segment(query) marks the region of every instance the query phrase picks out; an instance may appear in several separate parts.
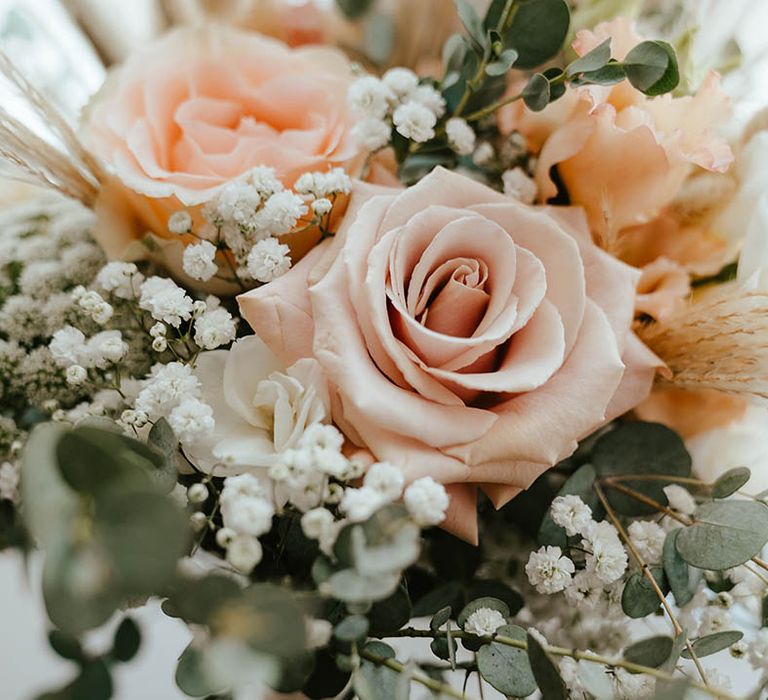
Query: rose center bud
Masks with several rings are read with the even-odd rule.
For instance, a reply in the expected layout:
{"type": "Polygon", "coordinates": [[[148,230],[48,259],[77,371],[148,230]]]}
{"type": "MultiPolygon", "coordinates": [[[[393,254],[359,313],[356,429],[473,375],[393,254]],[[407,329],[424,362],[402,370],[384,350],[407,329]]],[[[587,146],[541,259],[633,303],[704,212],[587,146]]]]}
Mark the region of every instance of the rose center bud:
{"type": "Polygon", "coordinates": [[[489,295],[485,290],[488,274],[487,265],[481,260],[465,258],[454,258],[443,263],[429,275],[419,294],[415,312],[416,319],[427,328],[436,332],[456,337],[471,337],[487,311],[489,295]]]}

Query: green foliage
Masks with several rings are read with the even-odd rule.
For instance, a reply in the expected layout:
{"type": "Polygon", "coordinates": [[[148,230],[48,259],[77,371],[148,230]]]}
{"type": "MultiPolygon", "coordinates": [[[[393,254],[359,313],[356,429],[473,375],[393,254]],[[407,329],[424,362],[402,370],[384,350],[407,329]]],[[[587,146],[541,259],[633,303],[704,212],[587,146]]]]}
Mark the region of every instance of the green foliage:
{"type": "Polygon", "coordinates": [[[690,602],[694,595],[700,580],[700,573],[695,569],[691,569],[677,551],[677,538],[683,529],[677,528],[668,533],[665,540],[662,557],[663,567],[665,575],[678,606],[682,606],[690,602]]]}
{"type": "Polygon", "coordinates": [[[567,700],[568,695],[564,681],[561,677],[556,664],[534,636],[528,633],[526,638],[529,658],[533,674],[543,697],[549,700],[567,700]]]}
{"type": "Polygon", "coordinates": [[[139,649],[141,642],[141,634],[139,629],[135,622],[130,618],[126,616],[120,624],[115,633],[111,657],[116,661],[123,662],[127,662],[134,658],[139,649]]]}
{"type": "MultiPolygon", "coordinates": [[[[744,637],[743,632],[739,631],[723,631],[701,637],[695,640],[692,644],[693,652],[700,658],[708,656],[723,650],[740,641],[744,637]]],[[[687,649],[683,649],[681,653],[682,657],[688,659],[693,658],[687,649]]]]}
{"type": "Polygon", "coordinates": [[[518,5],[506,37],[505,45],[516,50],[519,55],[517,66],[522,69],[535,68],[556,56],[562,48],[570,28],[570,13],[567,3],[563,0],[527,0],[518,5]]]}
{"type": "Polygon", "coordinates": [[[645,41],[632,49],[625,58],[623,64],[628,79],[634,87],[649,96],[657,96],[674,90],[679,83],[680,78],[677,60],[674,50],[668,43],[660,41],[645,41]]]}
{"type": "Polygon", "coordinates": [[[627,647],[624,652],[624,658],[631,662],[652,668],[659,668],[668,660],[672,652],[674,645],[674,641],[671,637],[660,635],[641,640],[627,647]]]}
{"type": "Polygon", "coordinates": [[[681,557],[691,565],[701,569],[708,569],[718,571],[734,567],[747,561],[752,557],[758,555],[768,540],[768,508],[765,504],[754,501],[735,501],[731,500],[706,503],[700,506],[695,513],[695,523],[683,529],[676,539],[676,547],[681,557]]]}
{"type": "Polygon", "coordinates": [[[175,674],[175,681],[178,687],[187,695],[191,697],[206,697],[210,695],[215,695],[224,690],[224,688],[211,685],[202,668],[203,656],[202,652],[191,643],[184,650],[179,658],[175,674]]]}
{"type": "Polygon", "coordinates": [[[737,467],[727,471],[718,478],[713,485],[712,490],[712,496],[716,499],[724,499],[732,495],[742,488],[747,483],[751,477],[751,471],[746,467],[737,467]]]}
{"type": "MultiPolygon", "coordinates": [[[[477,654],[478,671],[487,682],[504,695],[515,697],[526,697],[536,691],[537,685],[526,651],[522,649],[496,643],[482,645],[477,654]]],[[[497,630],[497,634],[515,639],[522,642],[526,642],[526,631],[520,627],[515,625],[505,625],[497,630]]]]}
{"type": "MultiPolygon", "coordinates": [[[[597,442],[592,453],[592,462],[599,477],[623,477],[629,475],[646,475],[660,477],[689,477],[691,470],[691,459],[680,436],[665,426],[655,423],[631,422],[620,426],[602,436],[597,442]]],[[[607,495],[611,506],[624,515],[640,516],[655,513],[655,509],[625,494],[609,489],[607,495]]],[[[623,485],[646,496],[663,505],[668,503],[663,488],[674,481],[661,478],[657,480],[622,480],[623,485]]]]}
{"type": "Polygon", "coordinates": [[[587,73],[596,71],[604,67],[611,60],[611,52],[610,47],[612,39],[608,38],[591,51],[572,62],[566,69],[566,75],[570,78],[580,73],[587,73]]]}
{"type": "MultiPolygon", "coordinates": [[[[641,571],[628,577],[623,590],[621,602],[623,610],[628,617],[637,619],[645,617],[655,612],[659,609],[661,602],[653,586],[641,571]]],[[[664,595],[670,590],[662,569],[658,567],[650,567],[651,574],[664,595]]]]}
{"type": "Polygon", "coordinates": [[[347,18],[352,20],[359,19],[369,11],[376,0],[336,0],[337,5],[347,18]]]}
{"type": "Polygon", "coordinates": [[[334,627],[334,636],[341,641],[350,642],[363,640],[367,635],[369,628],[369,621],[365,616],[359,615],[351,615],[343,620],[334,627]]]}
{"type": "MultiPolygon", "coordinates": [[[[407,697],[407,688],[404,696],[399,681],[399,673],[385,666],[364,659],[359,668],[353,675],[353,687],[360,700],[398,700],[407,697]]],[[[396,654],[390,646],[381,642],[370,642],[363,649],[381,659],[394,659],[396,654]]]]}
{"type": "Polygon", "coordinates": [[[541,111],[549,104],[551,95],[550,84],[546,76],[540,73],[535,73],[529,80],[522,92],[523,100],[528,108],[536,112],[541,111]]]}
{"type": "Polygon", "coordinates": [[[85,655],[79,640],[75,637],[54,629],[49,632],[48,639],[51,648],[62,658],[75,661],[79,661],[83,659],[85,655]]]}

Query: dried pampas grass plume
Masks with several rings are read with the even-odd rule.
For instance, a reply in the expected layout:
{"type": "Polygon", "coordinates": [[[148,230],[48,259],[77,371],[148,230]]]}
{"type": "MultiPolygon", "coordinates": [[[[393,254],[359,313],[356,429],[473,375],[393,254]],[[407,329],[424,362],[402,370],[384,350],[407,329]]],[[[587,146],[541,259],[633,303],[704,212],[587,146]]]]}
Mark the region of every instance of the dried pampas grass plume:
{"type": "Polygon", "coordinates": [[[74,130],[48,99],[29,83],[4,53],[0,50],[0,73],[34,113],[47,125],[60,144],[60,149],[44,139],[4,108],[0,106],[0,156],[17,167],[17,172],[11,174],[19,179],[52,188],[89,206],[94,203],[104,176],[102,169],[94,157],[86,150],[74,130]]]}
{"type": "Polygon", "coordinates": [[[768,291],[748,291],[734,286],[716,296],[689,304],[683,311],[664,322],[638,326],[637,331],[642,339],[668,366],[673,375],[668,381],[681,388],[694,389],[711,389],[734,394],[751,395],[768,401],[768,291]]]}

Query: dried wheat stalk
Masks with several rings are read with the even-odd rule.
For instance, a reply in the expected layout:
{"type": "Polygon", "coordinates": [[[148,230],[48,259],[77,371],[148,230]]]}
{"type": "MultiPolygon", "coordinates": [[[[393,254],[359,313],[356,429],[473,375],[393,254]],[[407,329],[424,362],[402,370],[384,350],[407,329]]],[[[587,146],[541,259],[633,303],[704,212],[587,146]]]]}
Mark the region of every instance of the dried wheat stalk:
{"type": "Polygon", "coordinates": [[[656,323],[639,327],[638,332],[645,343],[667,363],[673,375],[670,381],[680,387],[696,389],[712,389],[735,394],[747,394],[768,400],[768,291],[746,291],[734,286],[715,297],[693,303],[677,316],[663,323],[656,323]]]}

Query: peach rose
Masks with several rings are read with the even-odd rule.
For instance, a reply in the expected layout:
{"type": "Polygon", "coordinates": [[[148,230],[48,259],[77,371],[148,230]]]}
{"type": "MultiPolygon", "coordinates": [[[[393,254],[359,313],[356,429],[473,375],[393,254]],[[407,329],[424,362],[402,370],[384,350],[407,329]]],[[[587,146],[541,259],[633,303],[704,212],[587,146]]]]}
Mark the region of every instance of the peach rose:
{"type": "MultiPolygon", "coordinates": [[[[528,137],[533,148],[541,148],[536,173],[540,196],[545,200],[558,192],[550,172],[555,165],[572,203],[585,207],[593,231],[600,240],[607,240],[624,227],[646,223],[674,198],[694,165],[722,173],[733,160],[729,145],[713,131],[729,117],[729,100],[720,88],[718,74],[710,73],[695,96],[677,97],[670,95],[649,99],[626,82],[609,87],[587,86],[568,91],[564,97],[536,115],[517,103],[502,116],[500,124],[505,130],[518,129],[528,137]]],[[[597,26],[594,31],[580,30],[573,45],[578,55],[584,55],[610,36],[612,56],[620,60],[642,40],[629,20],[620,18],[597,26]]]]}
{"type": "Polygon", "coordinates": [[[405,191],[356,183],[343,224],[334,239],[324,242],[288,273],[271,284],[238,297],[242,314],[274,353],[287,363],[314,355],[330,380],[333,418],[353,442],[402,467],[409,480],[429,475],[451,486],[452,506],[444,526],[470,540],[476,539],[475,496],[479,486],[500,506],[574,450],[578,440],[647,397],[659,360],[630,331],[639,272],[608,256],[591,242],[582,210],[529,207],[458,174],[439,168],[405,191]]]}
{"type": "Polygon", "coordinates": [[[340,165],[355,174],[361,165],[361,155],[349,131],[353,121],[347,108],[346,91],[352,78],[350,65],[340,52],[326,47],[291,49],[280,42],[260,35],[216,26],[177,29],[147,48],[136,53],[112,73],[86,110],[83,128],[85,142],[106,164],[114,176],[105,184],[96,208],[102,215],[101,242],[111,256],[121,255],[129,244],[149,231],[164,239],[172,236],[167,231],[167,216],[181,207],[195,207],[215,196],[224,184],[258,166],[272,166],[286,186],[291,186],[301,173],[340,165]]]}

